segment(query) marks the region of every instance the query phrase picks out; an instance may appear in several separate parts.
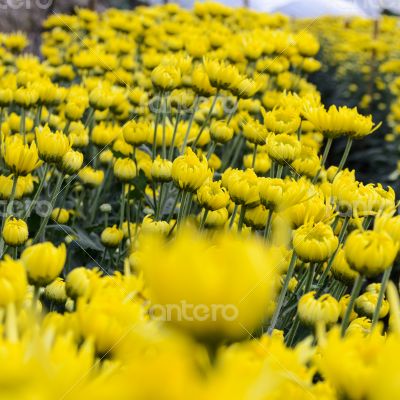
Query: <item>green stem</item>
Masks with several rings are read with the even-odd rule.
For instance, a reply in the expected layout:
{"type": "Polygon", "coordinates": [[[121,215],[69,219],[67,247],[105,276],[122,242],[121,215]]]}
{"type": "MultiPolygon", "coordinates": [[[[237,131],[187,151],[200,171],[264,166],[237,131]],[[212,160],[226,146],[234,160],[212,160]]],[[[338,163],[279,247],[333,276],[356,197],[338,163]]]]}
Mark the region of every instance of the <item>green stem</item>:
{"type": "Polygon", "coordinates": [[[216,142],[214,141],[213,140],[210,144],[206,157],[208,161],[211,157],[211,156],[215,150],[216,146],[216,142]]]}
{"type": "Polygon", "coordinates": [[[60,173],[57,179],[56,185],[52,193],[50,201],[50,210],[42,221],[38,231],[36,235],[33,240],[33,243],[36,243],[41,238],[45,231],[46,227],[51,215],[51,213],[54,207],[55,202],[59,193],[62,183],[64,179],[64,174],[60,173]]]}
{"type": "Polygon", "coordinates": [[[201,220],[200,227],[200,231],[204,230],[205,222],[206,222],[209,211],[208,209],[204,209],[204,213],[201,220]]]}
{"type": "Polygon", "coordinates": [[[314,177],[312,181],[312,183],[315,183],[318,179],[322,170],[325,166],[327,158],[329,154],[333,140],[332,138],[328,138],[324,151],[321,162],[321,167],[318,171],[316,175],[314,177]]]}
{"type": "Polygon", "coordinates": [[[278,164],[277,169],[276,178],[281,178],[283,173],[283,168],[285,167],[281,164],[278,164]]]}
{"type": "Polygon", "coordinates": [[[238,207],[237,203],[236,205],[235,203],[234,208],[230,219],[229,228],[230,229],[232,229],[233,224],[237,213],[238,207]]]}
{"type": "Polygon", "coordinates": [[[258,145],[256,144],[255,143],[254,148],[252,162],[252,169],[254,169],[256,161],[257,153],[257,149],[258,145]]]}
{"type": "Polygon", "coordinates": [[[36,204],[42,191],[47,174],[49,167],[50,166],[46,163],[44,167],[43,175],[40,178],[38,187],[32,200],[29,206],[27,211],[25,213],[23,219],[27,219],[30,215],[36,204]]]}
{"type": "Polygon", "coordinates": [[[157,105],[156,116],[154,125],[153,138],[152,158],[153,162],[154,161],[156,157],[157,134],[158,125],[160,116],[160,109],[163,103],[163,92],[161,92],[158,106],[157,105]]]}
{"type": "Polygon", "coordinates": [[[122,225],[124,220],[125,208],[125,183],[122,183],[121,198],[120,216],[119,223],[119,228],[122,229],[122,225]]]}
{"type": "Polygon", "coordinates": [[[346,146],[343,154],[341,159],[336,173],[335,176],[342,170],[346,162],[352,146],[353,140],[350,136],[349,136],[347,140],[346,146]]]}
{"type": "Polygon", "coordinates": [[[185,151],[190,133],[194,120],[195,114],[196,114],[200,99],[198,95],[196,95],[193,105],[193,112],[191,113],[188,125],[184,138],[180,153],[182,154],[185,151]]]}
{"type": "Polygon", "coordinates": [[[292,278],[294,273],[297,256],[295,252],[293,251],[286,276],[280,293],[278,299],[276,307],[270,325],[268,329],[268,334],[272,334],[272,333],[275,328],[277,322],[284,302],[291,278],[292,278]]]}
{"type": "Polygon", "coordinates": [[[349,323],[351,313],[353,310],[354,304],[361,290],[361,288],[363,284],[364,278],[360,275],[358,275],[354,283],[350,298],[341,326],[341,336],[343,337],[345,333],[349,323]]]}
{"type": "Polygon", "coordinates": [[[240,233],[242,231],[244,220],[245,215],[246,211],[246,206],[243,204],[242,203],[238,224],[238,232],[240,233]]]}
{"type": "Polygon", "coordinates": [[[219,91],[218,90],[214,97],[213,101],[206,118],[201,127],[192,145],[192,149],[194,149],[196,146],[204,130],[207,126],[210,120],[214,109],[218,99],[219,95],[219,91]]]}
{"type": "Polygon", "coordinates": [[[387,285],[392,271],[392,267],[390,267],[384,271],[382,278],[381,285],[380,289],[376,306],[374,312],[373,316],[372,321],[371,329],[373,329],[377,323],[379,319],[379,315],[387,285]]]}
{"type": "Polygon", "coordinates": [[[180,120],[180,112],[178,111],[176,115],[176,119],[175,121],[173,134],[169,151],[168,158],[169,160],[173,160],[175,142],[178,128],[180,120]]]}
{"type": "Polygon", "coordinates": [[[338,238],[339,242],[338,246],[334,252],[329,259],[327,265],[320,278],[318,283],[320,287],[320,292],[324,287],[325,281],[330,271],[335,257],[339,249],[341,244],[343,243],[347,229],[350,220],[350,216],[346,216],[343,222],[338,238]]]}
{"type": "Polygon", "coordinates": [[[273,212],[271,209],[268,212],[268,216],[264,232],[264,240],[267,242],[269,239],[271,229],[271,225],[273,212]]]}

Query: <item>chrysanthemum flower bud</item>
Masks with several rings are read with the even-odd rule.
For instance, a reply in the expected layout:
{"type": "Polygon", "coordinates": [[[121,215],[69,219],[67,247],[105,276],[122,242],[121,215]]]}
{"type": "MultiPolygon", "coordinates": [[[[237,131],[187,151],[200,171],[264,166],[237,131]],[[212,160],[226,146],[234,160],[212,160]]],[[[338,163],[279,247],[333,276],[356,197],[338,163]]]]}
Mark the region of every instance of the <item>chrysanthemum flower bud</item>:
{"type": "Polygon", "coordinates": [[[100,205],[100,211],[104,213],[109,213],[113,210],[112,209],[111,205],[107,203],[102,203],[104,204],[100,205]]]}
{"type": "MultiPolygon", "coordinates": [[[[207,228],[212,228],[212,229],[224,227],[227,222],[229,217],[229,213],[227,209],[226,208],[222,208],[214,211],[208,211],[206,219],[204,225],[207,228]]],[[[204,211],[203,209],[198,218],[200,222],[204,218],[204,214],[205,210],[204,211]]]]}
{"type": "Polygon", "coordinates": [[[91,187],[96,187],[100,186],[104,179],[104,174],[103,170],[96,170],[89,166],[86,166],[79,171],[78,175],[81,181],[85,184],[91,187]]]}
{"type": "Polygon", "coordinates": [[[41,162],[39,159],[38,152],[36,145],[34,142],[29,145],[21,143],[23,142],[12,137],[7,137],[4,147],[5,148],[4,157],[4,161],[6,165],[10,170],[18,175],[27,175],[40,166],[41,162]]]}
{"type": "Polygon", "coordinates": [[[206,182],[198,189],[197,194],[197,199],[200,205],[208,210],[215,211],[222,208],[226,208],[229,203],[230,199],[229,195],[226,189],[221,186],[221,182],[211,182],[206,182]]]}
{"type": "MultiPolygon", "coordinates": [[[[355,302],[355,310],[358,315],[367,317],[372,318],[378,302],[379,293],[365,292],[358,297],[355,302]]],[[[379,315],[379,319],[384,318],[388,314],[389,310],[389,304],[387,300],[383,299],[380,310],[379,315]]]]}
{"type": "Polygon", "coordinates": [[[54,208],[51,214],[51,218],[56,222],[60,224],[64,224],[68,223],[69,217],[70,215],[68,210],[63,208],[54,208]]]}
{"type": "Polygon", "coordinates": [[[145,143],[149,140],[151,133],[151,127],[149,123],[145,121],[140,121],[138,122],[134,120],[130,120],[124,125],[122,130],[125,141],[130,144],[134,146],[139,146],[145,143]]]}
{"type": "Polygon", "coordinates": [[[314,327],[319,323],[322,323],[328,325],[336,323],[339,317],[340,311],[339,304],[336,299],[329,294],[325,294],[318,298],[315,297],[316,291],[308,292],[300,298],[298,305],[298,314],[301,321],[306,325],[314,327]]]}
{"type": "Polygon", "coordinates": [[[338,246],[338,239],[334,234],[332,228],[328,225],[320,222],[316,224],[312,223],[307,223],[296,230],[293,235],[293,246],[295,251],[300,259],[305,262],[322,262],[327,260],[334,252],[338,246]]]}
{"type": "Polygon", "coordinates": [[[229,142],[232,138],[234,134],[234,129],[227,125],[225,121],[215,121],[211,124],[210,131],[210,135],[212,139],[216,142],[221,143],[225,143],[229,142]]]}
{"type": "Polygon", "coordinates": [[[172,164],[171,160],[163,159],[158,155],[152,164],[151,170],[151,174],[152,178],[155,182],[168,182],[172,180],[172,164]]]}
{"type": "Polygon", "coordinates": [[[166,221],[158,221],[154,220],[152,216],[148,215],[143,219],[143,220],[141,228],[141,233],[160,234],[164,235],[168,235],[170,232],[171,228],[170,224],[166,221]]]}
{"type": "Polygon", "coordinates": [[[396,257],[398,250],[398,244],[394,242],[388,234],[384,232],[368,231],[354,230],[356,231],[351,232],[345,243],[344,249],[346,258],[351,268],[363,275],[370,277],[376,276],[383,272],[392,265],[396,257]]]}
{"type": "Polygon", "coordinates": [[[82,166],[84,157],[82,153],[71,149],[66,153],[65,153],[61,161],[60,168],[64,173],[71,175],[77,173],[82,166]]]}
{"type": "Polygon", "coordinates": [[[189,147],[185,153],[185,154],[175,159],[172,166],[172,178],[175,184],[181,189],[191,191],[197,190],[209,176],[208,164],[206,159],[203,155],[200,160],[193,151],[189,147]]]}
{"type": "Polygon", "coordinates": [[[56,278],[55,280],[45,287],[44,294],[45,297],[49,300],[57,304],[63,304],[66,302],[67,298],[65,283],[63,279],[61,278],[56,278]]]}
{"type": "Polygon", "coordinates": [[[20,219],[11,216],[5,221],[2,233],[4,241],[7,245],[12,246],[19,246],[23,244],[27,241],[29,233],[27,224],[24,220],[20,219]]]}
{"type": "Polygon", "coordinates": [[[357,335],[361,334],[365,336],[369,334],[370,333],[372,328],[372,324],[370,319],[366,317],[360,317],[352,320],[346,330],[346,336],[353,335],[351,334],[357,335]]]}
{"type": "Polygon", "coordinates": [[[67,136],[57,130],[54,134],[50,129],[47,124],[43,129],[36,128],[36,138],[39,154],[41,158],[45,161],[49,163],[60,163],[64,155],[68,152],[70,148],[70,144],[67,136]]]}
{"type": "Polygon", "coordinates": [[[169,91],[178,87],[181,83],[181,73],[180,69],[174,66],[170,65],[159,65],[152,71],[151,76],[152,81],[154,86],[160,90],[164,91],[167,90],[169,91]]]}
{"type": "Polygon", "coordinates": [[[117,247],[119,245],[123,238],[123,231],[119,229],[115,224],[114,226],[105,228],[101,234],[101,240],[102,244],[106,247],[113,248],[117,247]]]}
{"type": "Polygon", "coordinates": [[[89,295],[89,292],[92,286],[100,276],[98,269],[89,269],[85,267],[78,267],[69,272],[66,278],[66,292],[68,296],[74,300],[80,297],[83,297],[89,295]]]}
{"type": "Polygon", "coordinates": [[[135,178],[137,171],[136,166],[133,160],[129,158],[117,158],[117,159],[114,164],[114,174],[116,178],[122,182],[128,182],[135,178]]]}
{"type": "Polygon", "coordinates": [[[64,266],[66,258],[66,248],[63,242],[60,246],[56,247],[50,242],[44,242],[29,247],[24,250],[21,256],[21,260],[26,268],[29,282],[36,286],[46,286],[58,276],[62,270],[64,266]]]}
{"type": "Polygon", "coordinates": [[[267,139],[267,148],[269,157],[273,160],[280,164],[285,165],[292,163],[300,154],[301,150],[301,144],[296,136],[284,134],[283,133],[278,135],[270,135],[267,139]]]}
{"type": "Polygon", "coordinates": [[[332,265],[331,271],[333,275],[336,279],[345,283],[351,286],[354,282],[358,275],[358,273],[352,269],[350,267],[346,259],[344,250],[341,246],[338,250],[333,260],[332,265]]]}

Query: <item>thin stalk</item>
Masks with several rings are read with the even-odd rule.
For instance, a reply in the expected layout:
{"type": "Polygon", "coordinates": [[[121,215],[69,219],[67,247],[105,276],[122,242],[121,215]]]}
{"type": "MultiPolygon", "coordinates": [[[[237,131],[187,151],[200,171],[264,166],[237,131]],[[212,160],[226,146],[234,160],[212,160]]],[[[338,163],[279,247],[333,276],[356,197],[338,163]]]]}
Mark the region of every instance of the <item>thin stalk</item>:
{"type": "Polygon", "coordinates": [[[238,224],[238,232],[240,233],[242,231],[244,220],[245,215],[246,211],[246,206],[243,204],[242,203],[238,224]]]}
{"type": "Polygon", "coordinates": [[[178,128],[180,120],[180,111],[178,111],[176,115],[176,121],[175,119],[174,129],[173,133],[170,147],[168,157],[169,160],[172,160],[173,158],[175,142],[178,128]]]}
{"type": "Polygon", "coordinates": [[[204,230],[205,222],[206,222],[209,211],[208,209],[204,209],[204,211],[200,224],[200,231],[204,230]]]}
{"type": "Polygon", "coordinates": [[[234,208],[230,219],[229,228],[230,229],[232,229],[233,224],[237,213],[238,207],[237,203],[236,205],[235,203],[234,208]]]}
{"type": "Polygon", "coordinates": [[[39,181],[39,184],[34,196],[27,210],[24,215],[23,219],[27,219],[30,215],[36,204],[42,191],[47,174],[49,167],[50,166],[46,163],[44,167],[43,175],[41,177],[39,181]]]}
{"type": "Polygon", "coordinates": [[[252,162],[252,169],[254,169],[256,161],[257,153],[257,149],[258,145],[256,144],[255,143],[254,148],[252,162]]]}
{"type": "Polygon", "coordinates": [[[360,275],[358,275],[354,283],[349,302],[344,316],[342,321],[341,328],[341,336],[343,337],[345,333],[349,323],[351,313],[353,309],[355,301],[359,294],[361,290],[361,288],[363,284],[364,278],[360,275]]]}
{"type": "Polygon", "coordinates": [[[51,195],[50,204],[50,210],[42,221],[38,231],[36,235],[33,240],[33,243],[36,243],[42,236],[45,232],[45,230],[51,215],[51,212],[53,209],[63,181],[64,179],[64,174],[60,173],[57,179],[56,185],[51,195]]]}
{"type": "Polygon", "coordinates": [[[194,149],[196,146],[204,130],[207,126],[208,125],[219,96],[219,91],[217,91],[217,93],[215,95],[211,106],[205,120],[202,125],[192,145],[192,149],[194,149]]]}
{"type": "Polygon", "coordinates": [[[341,159],[336,173],[335,176],[342,170],[346,162],[352,146],[353,140],[350,136],[349,136],[347,140],[346,146],[343,154],[341,159]]]}
{"type": "Polygon", "coordinates": [[[280,293],[278,299],[276,307],[270,325],[268,329],[268,334],[272,334],[273,330],[274,330],[276,325],[284,302],[291,278],[293,277],[297,256],[295,252],[293,251],[286,276],[280,293]]]}
{"type": "Polygon", "coordinates": [[[347,229],[350,220],[350,216],[346,216],[344,220],[338,237],[339,243],[337,248],[333,254],[331,256],[328,261],[327,266],[323,272],[320,278],[318,283],[320,287],[320,291],[324,287],[325,281],[330,271],[335,257],[339,249],[341,244],[343,243],[347,229]]]}
{"type": "Polygon", "coordinates": [[[119,228],[122,229],[122,225],[124,220],[125,208],[125,183],[122,183],[121,198],[120,216],[119,223],[119,228]]]}
{"type": "Polygon", "coordinates": [[[280,178],[282,177],[283,171],[284,166],[282,164],[278,164],[277,167],[276,178],[280,178]]]}
{"type": "Polygon", "coordinates": [[[271,228],[272,217],[273,211],[270,209],[268,212],[268,216],[264,232],[264,240],[267,242],[269,239],[271,228]]]}
{"type": "Polygon", "coordinates": [[[215,141],[211,141],[206,157],[208,161],[210,159],[212,155],[215,150],[216,146],[216,142],[215,141]]]}
{"type": "Polygon", "coordinates": [[[163,101],[163,92],[160,93],[160,98],[158,106],[157,106],[155,123],[154,124],[153,139],[152,156],[152,160],[154,161],[156,157],[157,134],[158,125],[160,116],[160,109],[162,105],[163,101]]]}
{"type": "Polygon", "coordinates": [[[333,140],[332,138],[328,138],[323,154],[321,162],[321,167],[318,171],[316,175],[314,177],[312,181],[312,183],[315,183],[318,179],[322,170],[325,166],[327,158],[329,154],[333,140]]]}
{"type": "Polygon", "coordinates": [[[384,271],[382,278],[381,285],[380,289],[376,306],[374,312],[372,320],[372,324],[371,329],[373,329],[377,323],[379,319],[379,315],[384,297],[384,296],[389,279],[392,271],[392,267],[390,267],[384,271]]]}
{"type": "Polygon", "coordinates": [[[193,104],[193,112],[191,113],[188,125],[184,138],[180,153],[182,154],[184,152],[187,145],[188,140],[190,133],[194,120],[195,114],[196,114],[199,103],[200,98],[197,94],[196,96],[193,104]]]}

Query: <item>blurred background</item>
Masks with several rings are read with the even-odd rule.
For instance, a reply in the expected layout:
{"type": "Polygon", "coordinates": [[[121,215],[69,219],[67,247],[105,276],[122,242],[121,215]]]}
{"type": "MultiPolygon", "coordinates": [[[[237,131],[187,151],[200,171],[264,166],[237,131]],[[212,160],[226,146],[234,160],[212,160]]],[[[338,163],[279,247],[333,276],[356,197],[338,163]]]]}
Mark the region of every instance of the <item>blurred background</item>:
{"type": "MultiPolygon", "coordinates": [[[[0,0],[0,31],[7,32],[18,30],[33,33],[40,31],[41,23],[49,14],[58,12],[69,13],[77,6],[101,10],[109,7],[126,8],[132,8],[140,4],[160,4],[168,2],[167,0],[0,0]]],[[[294,17],[315,17],[323,15],[352,15],[367,16],[375,18],[383,12],[400,13],[400,0],[394,0],[278,0],[219,0],[224,4],[237,7],[244,6],[260,11],[271,12],[281,12],[294,17]]],[[[175,0],[170,2],[177,3],[185,7],[192,7],[196,0],[175,0]]]]}

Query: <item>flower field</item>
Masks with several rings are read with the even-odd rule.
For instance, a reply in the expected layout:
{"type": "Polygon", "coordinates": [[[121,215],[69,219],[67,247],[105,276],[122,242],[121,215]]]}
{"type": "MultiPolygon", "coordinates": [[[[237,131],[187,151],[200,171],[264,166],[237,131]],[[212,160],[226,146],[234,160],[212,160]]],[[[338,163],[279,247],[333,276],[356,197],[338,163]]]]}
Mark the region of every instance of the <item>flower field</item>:
{"type": "Polygon", "coordinates": [[[39,56],[27,53],[28,39],[23,33],[0,34],[0,195],[1,225],[0,248],[0,398],[24,400],[114,399],[118,400],[299,399],[393,400],[400,398],[400,312],[399,277],[400,223],[397,200],[400,106],[400,54],[398,18],[385,16],[377,22],[362,19],[324,18],[318,23],[228,7],[215,3],[197,3],[192,11],[173,5],[138,7],[130,11],[111,9],[101,13],[79,8],[74,15],[52,14],[44,23],[39,56]]]}

